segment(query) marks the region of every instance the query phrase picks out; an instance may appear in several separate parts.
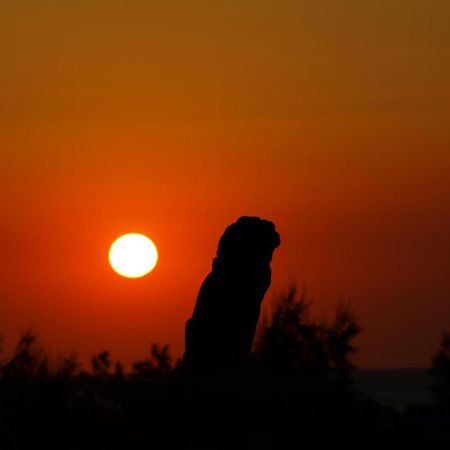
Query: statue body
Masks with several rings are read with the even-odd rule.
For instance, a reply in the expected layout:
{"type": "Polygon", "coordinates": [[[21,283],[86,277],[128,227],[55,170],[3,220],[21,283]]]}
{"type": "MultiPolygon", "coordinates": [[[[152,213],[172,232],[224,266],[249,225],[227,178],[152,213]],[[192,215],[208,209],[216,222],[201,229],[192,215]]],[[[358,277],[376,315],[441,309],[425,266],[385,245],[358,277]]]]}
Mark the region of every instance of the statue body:
{"type": "Polygon", "coordinates": [[[280,239],[272,222],[255,217],[244,216],[228,227],[220,239],[217,254],[213,261],[211,272],[207,275],[201,286],[192,316],[187,322],[185,332],[185,344],[184,365],[191,369],[201,371],[219,371],[245,368],[251,358],[251,350],[258,320],[262,301],[271,281],[271,271],[270,264],[273,252],[280,244],[280,239]]]}

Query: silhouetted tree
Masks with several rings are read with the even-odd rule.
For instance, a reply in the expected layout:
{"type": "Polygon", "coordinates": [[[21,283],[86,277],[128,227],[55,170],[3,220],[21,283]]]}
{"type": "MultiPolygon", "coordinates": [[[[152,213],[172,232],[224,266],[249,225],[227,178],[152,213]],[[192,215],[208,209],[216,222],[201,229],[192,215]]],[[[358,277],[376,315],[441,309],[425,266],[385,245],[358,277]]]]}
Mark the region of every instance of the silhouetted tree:
{"type": "Polygon", "coordinates": [[[124,365],[119,361],[115,363],[114,368],[114,377],[118,380],[124,380],[125,376],[125,372],[124,365]]]}
{"type": "Polygon", "coordinates": [[[336,310],[335,316],[332,322],[320,321],[313,319],[310,314],[311,302],[306,301],[306,290],[299,291],[294,282],[289,289],[280,295],[275,304],[270,318],[265,317],[255,347],[255,353],[267,371],[274,374],[291,377],[324,377],[334,374],[339,380],[349,382],[350,374],[354,367],[350,360],[351,355],[356,352],[356,348],[352,345],[352,341],[359,333],[361,329],[348,303],[340,302],[336,310]]]}
{"type": "Polygon", "coordinates": [[[432,385],[431,387],[433,396],[437,402],[441,404],[450,405],[450,332],[444,332],[441,339],[440,347],[432,359],[432,365],[429,372],[432,378],[432,385]]]}
{"type": "Polygon", "coordinates": [[[93,356],[91,360],[92,369],[94,376],[103,377],[107,376],[112,365],[108,349],[93,356]]]}
{"type": "Polygon", "coordinates": [[[132,367],[132,377],[157,378],[168,375],[172,371],[174,367],[172,358],[170,354],[170,350],[169,345],[161,346],[155,343],[151,345],[150,353],[150,357],[141,361],[136,361],[132,367]]]}
{"type": "Polygon", "coordinates": [[[79,363],[78,353],[73,352],[68,355],[62,358],[57,365],[56,374],[61,377],[66,378],[70,378],[75,376],[81,366],[80,361],[79,363]]]}
{"type": "Polygon", "coordinates": [[[48,358],[38,344],[37,334],[32,330],[30,328],[21,335],[13,355],[2,367],[2,377],[5,379],[32,378],[33,377],[43,377],[49,375],[49,362],[48,358]]]}
{"type": "Polygon", "coordinates": [[[361,328],[349,303],[340,300],[335,312],[335,316],[331,324],[327,330],[327,351],[329,360],[331,367],[336,373],[341,380],[349,381],[350,373],[355,370],[355,366],[351,361],[351,356],[357,352],[357,348],[352,343],[354,339],[361,332],[361,328]]]}
{"type": "MultiPolygon", "coordinates": [[[[3,353],[4,348],[3,345],[4,339],[4,335],[2,334],[0,334],[0,354],[3,353]]],[[[2,367],[3,367],[4,363],[3,359],[0,359],[0,371],[2,367]]]]}

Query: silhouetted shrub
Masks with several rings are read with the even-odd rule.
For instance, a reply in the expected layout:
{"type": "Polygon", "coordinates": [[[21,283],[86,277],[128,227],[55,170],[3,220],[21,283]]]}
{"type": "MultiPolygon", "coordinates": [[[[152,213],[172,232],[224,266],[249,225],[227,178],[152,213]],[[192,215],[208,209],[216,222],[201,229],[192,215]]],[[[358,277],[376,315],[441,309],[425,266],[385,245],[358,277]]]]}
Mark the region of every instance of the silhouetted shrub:
{"type": "Polygon", "coordinates": [[[439,403],[450,406],[450,332],[444,332],[441,340],[440,347],[432,359],[432,365],[429,372],[432,379],[432,383],[431,387],[434,399],[439,403]]]}
{"type": "Polygon", "coordinates": [[[255,353],[265,368],[271,373],[278,375],[292,377],[326,377],[334,374],[340,381],[350,382],[350,373],[355,369],[349,358],[357,351],[351,342],[360,333],[361,329],[348,303],[339,302],[334,318],[330,323],[313,319],[310,314],[311,302],[306,301],[306,293],[305,288],[299,293],[295,282],[289,289],[280,295],[275,304],[270,319],[266,316],[263,320],[255,347],[255,353]]]}
{"type": "Polygon", "coordinates": [[[48,358],[40,347],[38,343],[37,335],[31,330],[26,330],[21,336],[12,357],[5,363],[1,369],[3,379],[17,379],[39,377],[46,377],[49,373],[49,362],[48,358]]]}
{"type": "Polygon", "coordinates": [[[138,378],[158,378],[166,376],[170,374],[174,367],[173,360],[170,354],[170,350],[169,345],[161,346],[155,343],[151,346],[149,358],[133,363],[131,376],[138,378]]]}
{"type": "Polygon", "coordinates": [[[111,362],[109,351],[105,350],[93,356],[91,360],[92,371],[94,376],[99,377],[105,377],[109,375],[109,371],[112,365],[112,360],[111,362]]]}
{"type": "Polygon", "coordinates": [[[119,361],[115,363],[114,368],[114,377],[119,380],[124,380],[125,376],[125,372],[124,365],[119,361]]]}
{"type": "Polygon", "coordinates": [[[343,380],[348,380],[350,373],[356,369],[351,360],[352,355],[356,354],[357,348],[351,343],[362,330],[349,303],[345,303],[343,300],[339,300],[332,323],[327,327],[327,342],[326,342],[328,357],[331,368],[335,371],[338,377],[343,380]]]}
{"type": "Polygon", "coordinates": [[[63,357],[58,361],[56,363],[56,375],[66,379],[74,377],[78,372],[81,366],[81,364],[79,361],[78,353],[73,352],[68,355],[63,357]]]}

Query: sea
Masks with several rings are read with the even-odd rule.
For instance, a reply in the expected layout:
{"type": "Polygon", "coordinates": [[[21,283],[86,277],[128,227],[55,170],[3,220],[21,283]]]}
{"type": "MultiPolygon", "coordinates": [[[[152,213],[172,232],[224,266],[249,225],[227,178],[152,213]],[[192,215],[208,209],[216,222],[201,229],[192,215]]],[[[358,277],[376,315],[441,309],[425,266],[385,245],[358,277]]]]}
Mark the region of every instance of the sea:
{"type": "Polygon", "coordinates": [[[412,369],[363,369],[357,370],[354,376],[355,383],[354,387],[359,391],[371,397],[382,405],[390,406],[400,412],[404,411],[411,405],[418,404],[425,405],[432,402],[431,385],[431,378],[428,373],[427,369],[416,368],[412,369]]]}

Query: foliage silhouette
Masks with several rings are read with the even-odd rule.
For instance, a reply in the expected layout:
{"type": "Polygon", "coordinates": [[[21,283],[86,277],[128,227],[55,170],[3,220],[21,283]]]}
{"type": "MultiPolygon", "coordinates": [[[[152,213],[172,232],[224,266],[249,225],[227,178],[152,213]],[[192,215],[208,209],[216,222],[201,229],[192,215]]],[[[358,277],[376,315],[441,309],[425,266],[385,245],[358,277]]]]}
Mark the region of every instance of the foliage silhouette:
{"type": "Polygon", "coordinates": [[[91,362],[93,375],[99,377],[104,377],[108,375],[111,367],[112,367],[112,363],[108,349],[97,354],[92,357],[91,362]]]}
{"type": "Polygon", "coordinates": [[[155,343],[150,347],[150,357],[143,360],[133,363],[132,368],[131,376],[137,378],[159,378],[167,376],[171,373],[174,368],[173,359],[170,353],[169,345],[161,346],[155,343]]]}
{"type": "Polygon", "coordinates": [[[50,371],[48,358],[38,344],[37,334],[33,330],[29,329],[20,336],[19,341],[10,360],[3,365],[1,369],[3,379],[16,379],[36,377],[43,377],[49,374],[50,371]]]}
{"type": "Polygon", "coordinates": [[[432,382],[431,389],[435,400],[441,405],[450,407],[450,332],[444,332],[441,339],[440,347],[432,359],[432,365],[429,371],[433,381],[432,382]]]}
{"type": "Polygon", "coordinates": [[[63,357],[57,365],[56,373],[63,378],[70,378],[75,376],[81,367],[81,363],[79,361],[78,353],[73,352],[68,355],[63,357]]]}
{"type": "Polygon", "coordinates": [[[316,377],[323,378],[333,376],[346,384],[350,383],[351,373],[355,368],[350,359],[357,350],[351,341],[360,333],[361,329],[349,304],[340,301],[335,312],[334,318],[331,322],[315,320],[311,317],[310,310],[312,303],[306,300],[306,289],[299,292],[296,283],[292,283],[289,289],[278,297],[270,317],[264,316],[255,347],[255,353],[266,370],[278,376],[297,377],[316,377]]]}

